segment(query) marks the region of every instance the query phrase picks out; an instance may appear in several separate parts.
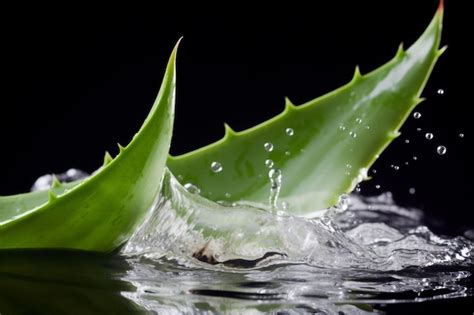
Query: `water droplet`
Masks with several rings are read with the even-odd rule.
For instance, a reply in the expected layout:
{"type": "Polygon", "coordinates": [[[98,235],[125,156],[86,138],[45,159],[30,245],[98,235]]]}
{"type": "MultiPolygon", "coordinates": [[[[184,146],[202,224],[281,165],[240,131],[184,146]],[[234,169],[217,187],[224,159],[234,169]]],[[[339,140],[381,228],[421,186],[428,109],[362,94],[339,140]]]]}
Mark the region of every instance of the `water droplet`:
{"type": "Polygon", "coordinates": [[[357,185],[355,190],[357,191],[355,192],[361,192],[361,188],[360,185],[357,185]]]}
{"type": "Polygon", "coordinates": [[[421,131],[423,129],[421,128],[416,128],[417,131],[421,131]]]}
{"type": "Polygon", "coordinates": [[[410,142],[409,138],[408,140],[407,138],[405,141],[406,144],[409,144],[410,142]]]}
{"type": "Polygon", "coordinates": [[[343,125],[340,125],[339,128],[339,129],[343,131],[347,128],[343,125]]]}
{"type": "Polygon", "coordinates": [[[394,165],[393,167],[395,170],[399,170],[399,166],[398,165],[394,165]]]}
{"type": "Polygon", "coordinates": [[[442,95],[446,92],[442,89],[438,89],[437,92],[439,95],[442,95]]]}
{"type": "Polygon", "coordinates": [[[217,173],[221,172],[223,169],[222,165],[221,164],[221,163],[215,161],[211,163],[211,168],[212,172],[217,173]]]}
{"type": "Polygon", "coordinates": [[[442,146],[438,146],[437,148],[437,152],[439,155],[443,155],[446,154],[447,150],[447,148],[446,147],[441,145],[442,146]]]}
{"type": "Polygon", "coordinates": [[[368,126],[367,124],[364,128],[367,130],[371,129],[370,128],[369,124],[368,126]]]}
{"type": "Polygon", "coordinates": [[[180,173],[178,176],[177,174],[177,179],[181,181],[182,179],[183,181],[183,177],[180,173]]]}
{"type": "Polygon", "coordinates": [[[284,200],[281,204],[283,210],[288,210],[289,206],[289,203],[285,201],[284,200]]]}
{"type": "Polygon", "coordinates": [[[415,188],[411,187],[410,189],[409,187],[409,193],[413,195],[413,193],[414,195],[416,191],[415,188]]]}
{"type": "Polygon", "coordinates": [[[231,194],[227,192],[226,194],[225,192],[225,197],[228,198],[232,197],[231,196],[231,194]]]}
{"type": "Polygon", "coordinates": [[[288,136],[293,136],[294,134],[294,130],[291,128],[286,128],[285,131],[288,136]]]}
{"type": "Polygon", "coordinates": [[[431,133],[426,133],[425,136],[425,138],[429,140],[433,139],[434,135],[431,133]]]}
{"type": "Polygon", "coordinates": [[[185,189],[189,192],[193,194],[200,194],[201,191],[200,190],[198,187],[191,183],[186,183],[184,186],[185,189]]]}
{"type": "Polygon", "coordinates": [[[346,168],[351,169],[352,167],[352,165],[350,164],[346,164],[346,168]]]}
{"type": "Polygon", "coordinates": [[[413,116],[416,120],[417,119],[421,118],[421,113],[418,112],[414,112],[413,116]]]}
{"type": "Polygon", "coordinates": [[[407,160],[404,164],[408,166],[409,164],[409,162],[407,160]]]}
{"type": "Polygon", "coordinates": [[[356,122],[360,124],[362,123],[362,119],[360,118],[356,118],[356,122]]]}
{"type": "Polygon", "coordinates": [[[285,151],[285,155],[289,156],[290,154],[291,156],[291,152],[289,151],[285,151]]]}
{"type": "Polygon", "coordinates": [[[418,159],[417,156],[413,156],[413,160],[417,161],[416,160],[418,159]]]}
{"type": "Polygon", "coordinates": [[[352,138],[356,138],[357,136],[357,134],[355,132],[351,131],[350,130],[349,134],[352,138]]]}
{"type": "Polygon", "coordinates": [[[379,185],[375,185],[376,190],[377,189],[380,189],[382,187],[379,185]]]}
{"type": "Polygon", "coordinates": [[[264,147],[265,151],[269,152],[273,151],[273,144],[269,142],[268,142],[264,144],[264,147]]]}
{"type": "Polygon", "coordinates": [[[274,210],[277,208],[277,200],[280,192],[282,179],[282,175],[281,170],[276,168],[272,168],[268,173],[268,175],[270,182],[270,192],[269,201],[271,209],[274,210]]]}
{"type": "Polygon", "coordinates": [[[464,134],[462,133],[460,133],[459,136],[460,138],[464,138],[464,134]]]}
{"type": "Polygon", "coordinates": [[[274,166],[274,162],[270,159],[268,159],[265,161],[265,165],[269,168],[272,168],[274,166]]]}
{"type": "Polygon", "coordinates": [[[376,169],[372,169],[372,173],[375,174],[377,173],[377,170],[376,169]]]}

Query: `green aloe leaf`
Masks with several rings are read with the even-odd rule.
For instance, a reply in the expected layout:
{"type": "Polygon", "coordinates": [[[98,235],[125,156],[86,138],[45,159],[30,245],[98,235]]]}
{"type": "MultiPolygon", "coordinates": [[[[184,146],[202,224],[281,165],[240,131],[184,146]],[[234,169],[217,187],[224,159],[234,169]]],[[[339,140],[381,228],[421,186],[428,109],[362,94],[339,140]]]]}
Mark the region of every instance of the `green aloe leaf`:
{"type": "Polygon", "coordinates": [[[273,168],[281,171],[281,188],[278,200],[289,204],[288,212],[298,215],[315,215],[314,210],[324,209],[336,204],[341,194],[350,192],[365,176],[367,170],[389,143],[399,135],[398,130],[421,99],[420,95],[436,61],[443,51],[438,49],[441,35],[443,8],[442,3],[431,23],[421,37],[406,51],[401,46],[393,59],[381,67],[365,75],[361,74],[357,67],[352,81],[334,91],[300,106],[294,106],[287,98],[284,112],[271,119],[245,131],[236,132],[226,125],[224,138],[207,146],[180,156],[169,157],[168,166],[182,184],[189,183],[199,188],[202,196],[215,201],[237,202],[242,200],[268,204],[271,187],[278,188],[277,177],[271,184],[269,170],[266,164],[273,164],[273,168]]]}
{"type": "Polygon", "coordinates": [[[175,47],[170,58],[159,94],[149,114],[141,128],[127,147],[120,147],[120,152],[113,160],[107,153],[104,162],[104,166],[84,181],[62,186],[58,181],[48,192],[37,192],[0,198],[0,249],[17,248],[65,248],[107,252],[115,249],[126,241],[135,230],[140,225],[150,209],[159,191],[171,140],[175,98],[175,60],[177,47],[175,47]]]}

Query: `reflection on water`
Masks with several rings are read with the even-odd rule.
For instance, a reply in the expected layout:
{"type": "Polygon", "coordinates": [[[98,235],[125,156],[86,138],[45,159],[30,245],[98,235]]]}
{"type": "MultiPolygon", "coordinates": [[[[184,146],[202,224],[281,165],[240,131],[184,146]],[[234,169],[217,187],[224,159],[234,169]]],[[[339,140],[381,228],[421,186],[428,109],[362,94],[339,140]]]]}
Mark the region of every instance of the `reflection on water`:
{"type": "Polygon", "coordinates": [[[165,182],[162,197],[148,221],[118,255],[97,255],[75,252],[22,251],[0,252],[0,314],[151,314],[210,313],[253,314],[283,311],[289,314],[366,314],[388,309],[395,303],[458,299],[459,303],[474,295],[473,277],[474,267],[473,242],[464,237],[444,238],[431,233],[422,223],[420,210],[397,207],[389,194],[372,197],[351,196],[348,210],[331,209],[322,217],[311,220],[284,215],[276,215],[264,209],[243,205],[230,207],[208,202],[188,193],[168,175],[165,182]]]}

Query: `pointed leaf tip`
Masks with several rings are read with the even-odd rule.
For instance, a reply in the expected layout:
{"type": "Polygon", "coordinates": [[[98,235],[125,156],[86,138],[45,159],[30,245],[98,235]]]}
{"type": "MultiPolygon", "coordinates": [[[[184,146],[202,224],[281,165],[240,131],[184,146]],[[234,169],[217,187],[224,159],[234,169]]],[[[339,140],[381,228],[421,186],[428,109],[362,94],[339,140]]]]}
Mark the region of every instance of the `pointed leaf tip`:
{"type": "Polygon", "coordinates": [[[444,0],[440,0],[439,3],[437,11],[439,12],[443,12],[444,10],[444,0]]]}

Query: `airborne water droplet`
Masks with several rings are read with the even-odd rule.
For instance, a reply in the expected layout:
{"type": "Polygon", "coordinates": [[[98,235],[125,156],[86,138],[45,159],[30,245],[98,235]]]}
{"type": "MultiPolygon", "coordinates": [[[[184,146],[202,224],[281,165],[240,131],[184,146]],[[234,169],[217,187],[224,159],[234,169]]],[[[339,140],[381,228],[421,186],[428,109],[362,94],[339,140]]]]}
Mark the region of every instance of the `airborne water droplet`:
{"type": "Polygon", "coordinates": [[[267,159],[265,162],[265,164],[268,168],[272,168],[274,164],[274,163],[271,159],[267,159]]]}
{"type": "Polygon", "coordinates": [[[409,193],[413,195],[413,193],[414,195],[416,191],[415,188],[411,187],[410,189],[409,187],[409,193]]]}
{"type": "Polygon", "coordinates": [[[376,190],[377,189],[380,189],[382,187],[379,185],[375,185],[376,190]]]}
{"type": "Polygon", "coordinates": [[[440,95],[442,95],[446,92],[442,89],[438,89],[437,93],[440,95]]]}
{"type": "Polygon", "coordinates": [[[185,189],[189,192],[193,194],[200,194],[201,191],[200,190],[198,187],[191,183],[186,183],[184,186],[185,189]]]}
{"type": "Polygon", "coordinates": [[[437,148],[437,152],[439,155],[443,155],[447,152],[447,148],[446,147],[441,145],[442,146],[438,146],[437,148]]]}
{"type": "Polygon", "coordinates": [[[286,129],[285,131],[288,136],[293,136],[294,134],[294,130],[291,128],[286,128],[286,129]]]}
{"type": "Polygon", "coordinates": [[[421,131],[423,129],[421,128],[416,128],[417,131],[421,131]]]}
{"type": "Polygon", "coordinates": [[[417,119],[421,118],[421,113],[418,112],[414,112],[413,116],[416,120],[417,119]]]}
{"type": "Polygon", "coordinates": [[[413,160],[417,161],[416,160],[418,159],[417,156],[413,156],[413,160]]]}
{"type": "Polygon", "coordinates": [[[343,125],[340,125],[339,128],[339,129],[343,131],[347,128],[343,125]]]}
{"type": "Polygon", "coordinates": [[[221,163],[215,161],[211,163],[211,168],[212,172],[217,173],[221,172],[223,169],[221,163]]]}
{"type": "Polygon", "coordinates": [[[291,156],[291,152],[289,151],[285,151],[285,155],[289,156],[290,154],[291,156]]]}
{"type": "Polygon", "coordinates": [[[395,170],[399,170],[399,166],[398,165],[394,165],[393,167],[395,170]]]}
{"type": "Polygon", "coordinates": [[[459,136],[460,138],[464,138],[464,134],[462,133],[460,133],[459,136]]]}
{"type": "Polygon", "coordinates": [[[429,140],[433,139],[434,135],[431,133],[426,133],[425,136],[425,138],[429,140]]]}
{"type": "Polygon", "coordinates": [[[273,144],[269,142],[268,142],[264,144],[264,147],[265,151],[269,152],[273,151],[273,144]]]}
{"type": "Polygon", "coordinates": [[[409,138],[408,140],[407,138],[405,141],[406,144],[409,144],[410,142],[409,138]]]}
{"type": "Polygon", "coordinates": [[[270,181],[270,194],[269,201],[271,209],[274,210],[277,208],[277,202],[281,187],[282,177],[281,169],[273,168],[268,172],[268,176],[270,181]]]}
{"type": "Polygon", "coordinates": [[[357,136],[357,134],[355,132],[351,131],[350,130],[349,134],[352,138],[356,138],[357,136]]]}
{"type": "Polygon", "coordinates": [[[362,119],[360,118],[356,118],[356,122],[360,124],[362,123],[362,119]]]}

